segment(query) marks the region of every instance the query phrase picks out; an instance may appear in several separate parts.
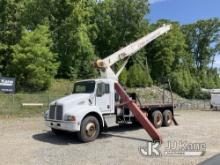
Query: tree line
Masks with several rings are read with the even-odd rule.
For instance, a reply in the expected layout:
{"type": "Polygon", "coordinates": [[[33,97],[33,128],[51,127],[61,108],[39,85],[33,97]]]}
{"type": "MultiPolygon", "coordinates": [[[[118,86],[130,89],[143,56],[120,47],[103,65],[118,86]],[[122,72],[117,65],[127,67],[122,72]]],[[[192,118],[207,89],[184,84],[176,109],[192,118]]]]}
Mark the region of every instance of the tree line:
{"type": "MultiPolygon", "coordinates": [[[[185,25],[167,20],[160,20],[152,24],[145,17],[150,13],[148,0],[39,0],[0,0],[0,75],[7,76],[16,77],[18,90],[27,91],[39,91],[47,89],[50,85],[53,78],[78,79],[84,79],[98,77],[98,72],[90,65],[94,60],[105,57],[161,26],[164,24],[172,24],[172,29],[171,31],[152,42],[130,59],[125,69],[120,76],[120,82],[128,87],[147,86],[158,83],[162,77],[168,77],[171,81],[172,86],[174,91],[182,96],[189,98],[201,98],[205,95],[200,92],[200,88],[220,88],[220,82],[218,69],[214,67],[215,57],[220,51],[220,20],[217,18],[212,18],[205,20],[200,20],[191,24],[185,25]]],[[[118,69],[122,63],[119,62],[113,69],[118,69]]]]}

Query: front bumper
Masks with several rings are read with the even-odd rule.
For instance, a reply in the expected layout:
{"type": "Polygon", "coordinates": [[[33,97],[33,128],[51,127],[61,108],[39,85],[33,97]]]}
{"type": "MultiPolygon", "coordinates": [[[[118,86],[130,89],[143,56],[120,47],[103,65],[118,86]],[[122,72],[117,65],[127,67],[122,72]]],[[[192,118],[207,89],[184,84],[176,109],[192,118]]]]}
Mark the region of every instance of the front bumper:
{"type": "Polygon", "coordinates": [[[46,120],[45,123],[47,127],[48,125],[48,127],[60,130],[68,131],[72,132],[76,132],[80,131],[80,124],[76,122],[58,121],[46,120]]]}

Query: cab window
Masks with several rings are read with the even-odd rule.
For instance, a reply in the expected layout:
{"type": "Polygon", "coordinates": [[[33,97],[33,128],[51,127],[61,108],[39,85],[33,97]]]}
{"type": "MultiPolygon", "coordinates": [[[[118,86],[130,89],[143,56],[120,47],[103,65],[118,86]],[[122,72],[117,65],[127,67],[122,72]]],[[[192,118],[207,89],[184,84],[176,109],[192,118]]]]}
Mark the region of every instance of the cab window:
{"type": "Polygon", "coordinates": [[[97,97],[100,97],[104,95],[105,94],[111,93],[110,92],[110,88],[109,84],[105,83],[98,83],[97,85],[97,89],[96,93],[97,97]]]}

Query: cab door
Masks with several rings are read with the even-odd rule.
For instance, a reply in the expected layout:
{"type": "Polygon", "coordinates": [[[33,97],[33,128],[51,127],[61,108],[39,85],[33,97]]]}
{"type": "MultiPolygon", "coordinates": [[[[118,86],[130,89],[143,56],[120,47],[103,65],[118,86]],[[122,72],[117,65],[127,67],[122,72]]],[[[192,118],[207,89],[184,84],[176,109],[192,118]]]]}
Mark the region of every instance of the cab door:
{"type": "Polygon", "coordinates": [[[96,94],[96,104],[100,109],[102,113],[111,113],[112,106],[111,103],[111,96],[110,87],[109,83],[99,82],[97,83],[96,94]]]}

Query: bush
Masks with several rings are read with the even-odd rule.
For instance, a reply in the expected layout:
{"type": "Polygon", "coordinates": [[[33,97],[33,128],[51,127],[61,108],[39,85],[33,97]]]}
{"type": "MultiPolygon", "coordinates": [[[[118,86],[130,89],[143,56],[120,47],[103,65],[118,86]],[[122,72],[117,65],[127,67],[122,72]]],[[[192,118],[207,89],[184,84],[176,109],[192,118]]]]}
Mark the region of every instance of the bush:
{"type": "Polygon", "coordinates": [[[195,79],[194,79],[189,71],[190,70],[180,70],[173,72],[170,76],[172,88],[174,91],[175,92],[180,95],[187,98],[194,98],[197,94],[198,91],[200,91],[200,88],[198,84],[195,79]]]}
{"type": "Polygon", "coordinates": [[[191,99],[208,99],[210,98],[210,94],[201,91],[201,87],[200,85],[194,76],[193,77],[189,70],[180,70],[173,72],[170,77],[173,91],[183,97],[191,99]]]}
{"type": "Polygon", "coordinates": [[[129,72],[127,78],[127,86],[130,87],[142,87],[151,86],[153,83],[151,78],[148,72],[142,68],[139,64],[135,64],[129,68],[129,72]]]}
{"type": "Polygon", "coordinates": [[[125,68],[120,75],[119,77],[119,81],[121,85],[126,86],[127,79],[128,75],[128,72],[125,68]]]}

